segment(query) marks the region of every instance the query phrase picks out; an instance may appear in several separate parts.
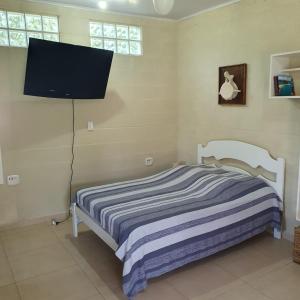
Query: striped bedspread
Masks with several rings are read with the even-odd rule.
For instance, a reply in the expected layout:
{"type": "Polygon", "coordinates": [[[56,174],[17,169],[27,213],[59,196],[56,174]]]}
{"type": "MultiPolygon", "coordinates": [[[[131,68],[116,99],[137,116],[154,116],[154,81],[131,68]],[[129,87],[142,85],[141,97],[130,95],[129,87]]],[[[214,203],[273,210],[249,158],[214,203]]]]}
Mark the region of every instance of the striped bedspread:
{"type": "Polygon", "coordinates": [[[78,191],[76,198],[77,205],[95,220],[111,235],[118,245],[116,255],[123,263],[123,289],[128,298],[132,299],[136,294],[146,288],[148,279],[156,277],[191,262],[208,256],[239,243],[265,230],[269,227],[280,227],[280,211],[282,207],[282,202],[271,187],[261,179],[243,174],[226,171],[220,168],[201,166],[180,166],[146,178],[85,189],[78,191]]]}

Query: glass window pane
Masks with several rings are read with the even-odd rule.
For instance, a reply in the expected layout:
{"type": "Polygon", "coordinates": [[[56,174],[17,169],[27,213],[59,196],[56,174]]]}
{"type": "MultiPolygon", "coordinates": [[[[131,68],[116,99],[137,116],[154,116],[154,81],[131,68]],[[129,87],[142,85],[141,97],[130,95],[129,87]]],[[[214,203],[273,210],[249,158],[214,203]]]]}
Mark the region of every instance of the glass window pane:
{"type": "Polygon", "coordinates": [[[42,33],[36,32],[27,32],[27,36],[28,42],[29,44],[29,38],[43,39],[42,33]]]}
{"type": "Polygon", "coordinates": [[[116,52],[116,41],[114,40],[104,40],[104,49],[109,50],[116,52]]]}
{"type": "Polygon", "coordinates": [[[117,43],[117,53],[127,55],[129,54],[129,43],[128,41],[118,40],[117,43]]]}
{"type": "Polygon", "coordinates": [[[8,24],[9,28],[18,29],[25,29],[25,25],[24,14],[20,13],[11,12],[7,12],[8,24]]]}
{"type": "Polygon", "coordinates": [[[27,46],[26,33],[27,32],[21,31],[17,31],[11,30],[9,33],[10,45],[16,47],[25,47],[27,46]]]}
{"type": "Polygon", "coordinates": [[[26,28],[27,30],[42,31],[42,25],[41,16],[37,15],[32,15],[26,14],[25,16],[26,24],[26,28]]]}
{"type": "Polygon", "coordinates": [[[0,27],[2,27],[7,28],[7,24],[6,13],[5,11],[0,11],[0,27]]]}
{"type": "Polygon", "coordinates": [[[48,33],[44,33],[44,40],[53,41],[55,42],[59,42],[59,36],[58,34],[48,33]]]}
{"type": "Polygon", "coordinates": [[[115,25],[113,24],[103,24],[103,33],[104,37],[111,38],[116,38],[116,32],[115,25]]]}
{"type": "Polygon", "coordinates": [[[142,40],[142,36],[141,29],[140,27],[132,26],[130,26],[129,29],[129,39],[134,40],[140,41],[142,40]]]}
{"type": "Polygon", "coordinates": [[[0,29],[0,46],[9,46],[8,35],[8,31],[6,30],[0,29]]]}
{"type": "Polygon", "coordinates": [[[43,16],[42,18],[43,22],[43,31],[48,32],[58,32],[58,18],[56,17],[47,16],[43,16]]]}
{"type": "Polygon", "coordinates": [[[129,35],[128,30],[128,26],[121,25],[117,25],[116,27],[117,31],[117,38],[122,39],[128,39],[129,35]]]}
{"type": "Polygon", "coordinates": [[[92,38],[91,41],[91,47],[96,48],[103,49],[103,40],[101,39],[96,38],[92,38]]]}
{"type": "Polygon", "coordinates": [[[130,54],[135,55],[142,55],[142,47],[140,42],[130,41],[130,54]]]}
{"type": "Polygon", "coordinates": [[[100,23],[96,23],[90,22],[90,35],[93,36],[98,37],[102,37],[103,35],[102,28],[102,24],[100,23]]]}

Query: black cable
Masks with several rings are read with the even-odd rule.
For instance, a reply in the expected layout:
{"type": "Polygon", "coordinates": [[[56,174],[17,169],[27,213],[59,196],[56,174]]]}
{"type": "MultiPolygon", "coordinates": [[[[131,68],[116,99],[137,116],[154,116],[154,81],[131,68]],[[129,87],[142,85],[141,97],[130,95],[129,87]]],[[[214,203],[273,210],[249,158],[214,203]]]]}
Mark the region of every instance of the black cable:
{"type": "Polygon", "coordinates": [[[57,221],[54,219],[52,220],[52,224],[54,225],[58,225],[67,221],[71,216],[70,209],[72,202],[72,186],[74,171],[74,163],[75,155],[74,151],[75,139],[75,101],[76,100],[72,99],[72,151],[71,149],[72,157],[70,166],[71,174],[70,172],[69,191],[69,197],[68,210],[68,214],[65,219],[61,221],[57,221]]]}

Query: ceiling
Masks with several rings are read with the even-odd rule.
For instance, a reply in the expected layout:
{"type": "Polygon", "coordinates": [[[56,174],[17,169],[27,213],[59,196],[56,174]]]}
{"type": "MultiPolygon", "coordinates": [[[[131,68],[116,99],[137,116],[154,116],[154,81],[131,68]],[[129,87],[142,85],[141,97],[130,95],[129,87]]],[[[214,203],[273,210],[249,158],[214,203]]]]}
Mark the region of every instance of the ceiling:
{"type": "MultiPolygon", "coordinates": [[[[229,4],[234,2],[238,2],[238,0],[175,0],[175,4],[173,10],[169,14],[165,16],[161,16],[156,13],[153,6],[152,0],[106,0],[107,4],[108,4],[107,11],[111,12],[152,17],[157,17],[176,20],[184,18],[202,11],[229,4]]],[[[96,0],[32,0],[38,2],[53,3],[65,5],[69,5],[82,7],[86,8],[99,9],[97,3],[100,1],[96,0]]]]}

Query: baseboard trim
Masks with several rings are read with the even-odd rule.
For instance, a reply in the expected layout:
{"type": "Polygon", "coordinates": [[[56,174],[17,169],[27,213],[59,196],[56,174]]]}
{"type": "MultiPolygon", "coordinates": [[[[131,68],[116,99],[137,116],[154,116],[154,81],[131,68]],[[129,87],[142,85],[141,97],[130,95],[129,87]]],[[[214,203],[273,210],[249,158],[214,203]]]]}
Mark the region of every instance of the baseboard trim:
{"type": "Polygon", "coordinates": [[[51,221],[54,219],[57,221],[63,220],[67,217],[68,213],[66,212],[63,212],[52,215],[49,215],[31,219],[23,219],[17,222],[11,223],[12,224],[1,225],[0,228],[0,232],[12,229],[17,229],[23,227],[44,223],[49,223],[47,224],[51,225],[51,221]]]}

